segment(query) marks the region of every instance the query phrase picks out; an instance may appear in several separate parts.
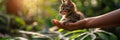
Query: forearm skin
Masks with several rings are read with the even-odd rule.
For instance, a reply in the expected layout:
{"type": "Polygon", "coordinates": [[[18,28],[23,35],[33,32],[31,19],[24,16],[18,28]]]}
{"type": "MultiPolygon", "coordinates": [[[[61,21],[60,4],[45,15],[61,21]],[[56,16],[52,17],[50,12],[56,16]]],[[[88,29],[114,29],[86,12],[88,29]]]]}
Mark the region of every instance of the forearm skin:
{"type": "Polygon", "coordinates": [[[101,27],[99,26],[105,27],[107,25],[112,25],[112,27],[114,23],[115,24],[119,25],[120,23],[120,9],[116,9],[118,10],[115,10],[111,12],[101,15],[96,17],[96,19],[92,20],[85,25],[89,28],[96,27],[101,27]]]}

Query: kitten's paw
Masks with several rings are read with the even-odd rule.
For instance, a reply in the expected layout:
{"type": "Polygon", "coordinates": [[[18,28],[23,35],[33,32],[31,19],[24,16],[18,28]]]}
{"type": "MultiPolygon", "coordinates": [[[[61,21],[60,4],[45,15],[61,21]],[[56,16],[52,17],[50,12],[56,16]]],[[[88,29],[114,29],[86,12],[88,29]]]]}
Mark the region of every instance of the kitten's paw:
{"type": "Polygon", "coordinates": [[[74,23],[72,22],[63,22],[63,25],[66,25],[68,23],[74,23]]]}
{"type": "Polygon", "coordinates": [[[67,22],[63,22],[63,25],[66,25],[67,22]]]}

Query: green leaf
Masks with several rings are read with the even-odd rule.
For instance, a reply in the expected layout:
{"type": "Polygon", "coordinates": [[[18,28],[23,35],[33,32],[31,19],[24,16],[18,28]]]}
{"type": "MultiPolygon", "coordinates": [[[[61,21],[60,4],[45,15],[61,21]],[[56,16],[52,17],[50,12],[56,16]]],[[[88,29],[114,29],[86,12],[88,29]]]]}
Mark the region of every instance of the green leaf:
{"type": "Polygon", "coordinates": [[[27,32],[28,31],[32,30],[33,27],[29,25],[26,27],[27,32]]]}
{"type": "Polygon", "coordinates": [[[84,40],[91,40],[93,38],[90,36],[91,35],[87,36],[84,40]]]}
{"type": "Polygon", "coordinates": [[[109,40],[109,36],[108,36],[105,34],[101,32],[97,33],[96,34],[103,40],[109,40]]]}
{"type": "Polygon", "coordinates": [[[63,29],[59,29],[58,32],[62,32],[60,33],[64,34],[68,32],[70,31],[68,31],[63,29]]]}
{"type": "Polygon", "coordinates": [[[118,40],[117,36],[109,32],[104,31],[105,34],[108,34],[109,40],[118,40]]]}
{"type": "Polygon", "coordinates": [[[88,32],[85,30],[74,30],[76,31],[68,32],[64,35],[66,36],[74,33],[79,33],[88,32]]]}
{"type": "Polygon", "coordinates": [[[60,40],[60,38],[58,37],[56,37],[55,40],[60,40]]]}
{"type": "Polygon", "coordinates": [[[0,40],[9,40],[9,38],[0,38],[0,40]]]}
{"type": "Polygon", "coordinates": [[[70,38],[71,40],[77,37],[78,37],[79,34],[74,34],[70,36],[70,38]]]}
{"type": "Polygon", "coordinates": [[[61,32],[65,29],[59,29],[58,32],[61,32]]]}
{"type": "Polygon", "coordinates": [[[15,21],[17,25],[18,24],[21,26],[25,25],[25,24],[24,20],[19,17],[15,17],[15,21]]]}

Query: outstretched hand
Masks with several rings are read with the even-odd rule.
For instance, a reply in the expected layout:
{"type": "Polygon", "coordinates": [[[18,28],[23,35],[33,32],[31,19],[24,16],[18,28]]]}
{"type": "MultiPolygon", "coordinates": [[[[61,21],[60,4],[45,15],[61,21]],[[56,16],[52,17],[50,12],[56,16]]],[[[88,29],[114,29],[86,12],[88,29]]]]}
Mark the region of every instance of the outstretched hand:
{"type": "Polygon", "coordinates": [[[61,28],[72,31],[73,30],[75,30],[83,28],[85,23],[84,22],[86,21],[81,21],[80,23],[76,22],[77,23],[71,23],[67,22],[66,25],[64,25],[57,20],[53,19],[55,20],[51,20],[53,21],[51,22],[59,28],[61,28]]]}
{"type": "Polygon", "coordinates": [[[76,28],[74,23],[66,23],[66,25],[65,25],[61,23],[57,20],[53,19],[55,20],[51,20],[53,21],[51,22],[59,28],[61,28],[72,31],[73,30],[77,29],[76,28]]]}
{"type": "Polygon", "coordinates": [[[58,27],[58,28],[62,28],[67,30],[71,30],[69,31],[80,29],[87,28],[86,24],[90,22],[92,20],[96,18],[91,17],[93,18],[86,18],[82,20],[75,22],[76,23],[67,22],[65,25],[59,22],[58,20],[54,19],[53,18],[52,23],[58,27]]]}

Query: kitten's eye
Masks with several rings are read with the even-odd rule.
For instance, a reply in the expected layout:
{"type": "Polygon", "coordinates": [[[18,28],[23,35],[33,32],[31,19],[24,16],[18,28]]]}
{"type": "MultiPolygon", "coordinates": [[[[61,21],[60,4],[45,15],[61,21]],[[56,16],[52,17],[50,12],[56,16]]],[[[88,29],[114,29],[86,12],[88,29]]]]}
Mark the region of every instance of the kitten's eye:
{"type": "Polygon", "coordinates": [[[62,10],[64,10],[64,7],[61,7],[62,10]]]}

